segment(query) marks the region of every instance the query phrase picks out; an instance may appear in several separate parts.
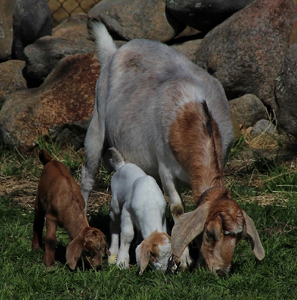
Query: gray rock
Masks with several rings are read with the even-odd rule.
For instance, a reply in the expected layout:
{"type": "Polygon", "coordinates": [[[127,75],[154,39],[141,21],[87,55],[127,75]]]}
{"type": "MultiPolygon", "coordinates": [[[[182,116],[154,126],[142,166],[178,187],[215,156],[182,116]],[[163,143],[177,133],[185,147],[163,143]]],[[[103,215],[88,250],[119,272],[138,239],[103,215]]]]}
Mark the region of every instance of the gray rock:
{"type": "Polygon", "coordinates": [[[255,0],[223,0],[225,1],[219,0],[166,0],[166,7],[169,13],[173,15],[181,24],[187,25],[206,33],[235,13],[254,1],[255,0]]]}
{"type": "Polygon", "coordinates": [[[31,44],[39,38],[44,36],[51,35],[52,29],[52,22],[50,10],[48,5],[45,0],[17,0],[16,3],[13,16],[13,35],[12,54],[12,58],[17,59],[24,60],[25,58],[23,54],[23,51],[26,46],[31,44]]]}
{"type": "Polygon", "coordinates": [[[254,95],[250,94],[247,94],[243,96],[229,101],[230,110],[234,115],[238,122],[242,125],[247,128],[254,125],[255,123],[261,119],[267,119],[267,112],[265,108],[265,107],[259,98],[254,95]]]}
{"type": "Polygon", "coordinates": [[[135,1],[127,0],[103,0],[91,9],[88,14],[91,19],[98,19],[102,21],[113,36],[117,39],[122,39],[129,40],[137,38],[142,38],[164,42],[168,41],[184,29],[185,26],[180,24],[169,15],[166,14],[165,7],[165,0],[133,0],[135,1]]]}
{"type": "Polygon", "coordinates": [[[288,45],[292,24],[297,12],[297,6],[290,0],[257,0],[232,16],[209,32],[202,41],[197,63],[218,79],[222,84],[229,99],[233,99],[241,96],[245,94],[255,94],[268,107],[276,108],[274,96],[275,79],[278,75],[282,65],[288,45]]]}
{"type": "Polygon", "coordinates": [[[284,63],[281,70],[280,75],[276,79],[276,96],[277,108],[276,113],[278,124],[281,130],[293,135],[293,136],[297,137],[297,43],[290,46],[285,57],[284,63]]]}

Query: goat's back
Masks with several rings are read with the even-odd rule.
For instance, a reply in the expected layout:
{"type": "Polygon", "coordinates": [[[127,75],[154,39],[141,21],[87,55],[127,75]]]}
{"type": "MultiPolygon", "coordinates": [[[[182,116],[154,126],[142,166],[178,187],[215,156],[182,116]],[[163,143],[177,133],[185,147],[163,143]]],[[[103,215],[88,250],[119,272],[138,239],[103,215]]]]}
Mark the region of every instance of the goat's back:
{"type": "Polygon", "coordinates": [[[42,172],[39,183],[38,188],[38,193],[39,197],[46,209],[50,206],[51,207],[60,211],[67,210],[71,202],[75,201],[79,206],[84,207],[84,201],[80,190],[78,185],[73,178],[64,164],[58,161],[52,160],[45,165],[42,172]]]}
{"type": "MultiPolygon", "coordinates": [[[[228,104],[222,86],[218,81],[203,70],[191,62],[183,55],[176,50],[160,43],[146,40],[132,40],[116,51],[110,63],[104,73],[108,78],[109,92],[106,99],[99,99],[99,112],[105,109],[106,133],[110,146],[115,146],[127,161],[137,164],[147,173],[158,178],[158,162],[162,155],[162,161],[169,160],[177,170],[179,166],[168,144],[168,136],[171,124],[175,119],[178,112],[189,102],[196,102],[201,103],[205,101],[211,113],[218,125],[222,139],[223,161],[233,141],[233,131],[228,104]]],[[[99,78],[99,80],[106,80],[106,78],[99,78]]]]}

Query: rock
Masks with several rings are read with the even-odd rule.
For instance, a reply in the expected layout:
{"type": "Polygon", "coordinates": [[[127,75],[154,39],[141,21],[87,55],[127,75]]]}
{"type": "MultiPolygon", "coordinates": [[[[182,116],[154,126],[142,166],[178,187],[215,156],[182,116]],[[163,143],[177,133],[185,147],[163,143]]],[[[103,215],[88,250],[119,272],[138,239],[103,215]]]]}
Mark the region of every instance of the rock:
{"type": "Polygon", "coordinates": [[[193,62],[196,63],[198,51],[199,51],[200,45],[202,40],[197,39],[197,40],[188,41],[181,44],[171,46],[174,48],[180,51],[181,52],[189,59],[193,62]]]}
{"type": "Polygon", "coordinates": [[[13,16],[13,35],[12,54],[12,58],[17,59],[24,60],[25,58],[23,52],[24,48],[28,45],[32,44],[37,39],[44,36],[51,35],[52,29],[52,21],[50,12],[48,4],[45,0],[17,0],[16,3],[13,16]]]}
{"type": "Polygon", "coordinates": [[[250,133],[252,137],[255,137],[261,134],[271,134],[275,133],[276,129],[276,128],[270,121],[266,120],[259,120],[254,126],[250,133]]]}
{"type": "Polygon", "coordinates": [[[4,144],[11,146],[17,146],[28,151],[34,147],[39,136],[43,136],[53,132],[57,137],[60,129],[63,131],[63,126],[71,130],[72,126],[76,130],[90,119],[94,108],[95,86],[99,73],[100,65],[98,60],[92,53],[84,54],[70,55],[63,59],[55,69],[47,78],[41,86],[37,88],[16,92],[7,98],[0,112],[0,131],[4,144]]]}
{"type": "Polygon", "coordinates": [[[277,106],[276,115],[278,123],[279,128],[284,131],[297,137],[297,77],[297,42],[288,48],[288,50],[279,76],[276,79],[276,100],[277,106]]]}
{"type": "Polygon", "coordinates": [[[13,38],[13,13],[16,1],[17,0],[0,0],[0,54],[0,61],[4,61],[8,60],[11,56],[11,50],[13,38]]]}
{"type": "Polygon", "coordinates": [[[26,77],[32,79],[38,80],[42,82],[55,67],[57,66],[61,59],[62,59],[68,55],[88,53],[92,52],[96,52],[96,47],[95,43],[90,40],[86,37],[79,36],[73,37],[72,34],[69,38],[50,36],[44,37],[37,40],[32,44],[26,47],[24,51],[25,58],[26,62],[26,77]]]}
{"type": "Polygon", "coordinates": [[[263,104],[260,100],[259,98],[254,95],[250,94],[247,94],[243,96],[229,101],[230,110],[234,115],[238,122],[246,128],[247,128],[254,125],[255,123],[261,119],[267,119],[267,112],[264,105],[263,104]]]}
{"type": "Polygon", "coordinates": [[[274,96],[274,80],[278,75],[281,68],[288,45],[293,20],[297,12],[297,6],[290,0],[257,0],[233,15],[228,19],[209,32],[202,41],[197,63],[204,68],[221,82],[229,99],[233,99],[241,96],[245,94],[255,94],[265,105],[275,109],[276,107],[274,96]]]}
{"type": "Polygon", "coordinates": [[[6,96],[8,96],[16,91],[23,89],[27,89],[26,81],[25,80],[22,74],[22,71],[25,66],[25,62],[16,60],[11,60],[0,64],[0,110],[4,103],[6,96]]]}
{"type": "Polygon", "coordinates": [[[208,32],[216,26],[221,23],[235,13],[254,1],[255,0],[223,0],[225,1],[219,0],[166,0],[166,7],[169,13],[173,15],[181,24],[187,25],[203,32],[208,32]]]}
{"type": "Polygon", "coordinates": [[[166,14],[165,7],[165,0],[133,0],[135,1],[127,0],[102,0],[90,10],[88,14],[91,19],[98,19],[102,21],[113,36],[117,39],[132,40],[130,39],[142,38],[164,42],[168,41],[183,30],[185,26],[178,24],[170,15],[166,14]]]}

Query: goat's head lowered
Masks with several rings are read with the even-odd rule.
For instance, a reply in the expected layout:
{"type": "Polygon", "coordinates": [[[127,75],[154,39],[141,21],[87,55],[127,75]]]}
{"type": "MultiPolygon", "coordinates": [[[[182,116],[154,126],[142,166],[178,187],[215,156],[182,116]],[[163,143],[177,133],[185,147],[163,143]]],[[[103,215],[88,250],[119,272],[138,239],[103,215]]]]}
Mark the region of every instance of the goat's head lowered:
{"type": "Polygon", "coordinates": [[[260,260],[264,259],[265,253],[255,226],[252,220],[240,207],[235,201],[230,198],[230,193],[229,189],[222,187],[214,187],[205,191],[199,198],[196,209],[190,212],[185,213],[178,218],[172,230],[172,251],[175,256],[180,257],[184,250],[191,241],[195,240],[198,244],[199,252],[198,264],[203,265],[211,271],[221,276],[229,272],[231,266],[231,262],[236,244],[243,239],[247,239],[251,243],[254,255],[260,260]]]}

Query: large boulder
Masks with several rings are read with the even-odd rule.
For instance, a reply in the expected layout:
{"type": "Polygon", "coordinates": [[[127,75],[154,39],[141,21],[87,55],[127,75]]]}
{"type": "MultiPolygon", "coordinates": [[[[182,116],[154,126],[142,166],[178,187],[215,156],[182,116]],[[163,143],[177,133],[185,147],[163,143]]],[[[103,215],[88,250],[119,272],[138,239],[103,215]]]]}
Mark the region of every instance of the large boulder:
{"type": "Polygon", "coordinates": [[[171,39],[178,33],[182,31],[185,26],[179,24],[169,15],[165,11],[165,0],[133,0],[135,1],[127,0],[103,0],[91,9],[88,14],[91,19],[99,19],[105,24],[107,28],[115,38],[120,39],[129,40],[137,38],[142,38],[164,42],[165,42],[171,39]]]}
{"type": "Polygon", "coordinates": [[[12,54],[12,58],[24,60],[23,49],[28,45],[32,44],[34,41],[43,36],[51,35],[52,29],[52,21],[50,12],[49,7],[46,0],[17,0],[15,6],[13,17],[13,35],[12,54]]]}
{"type": "Polygon", "coordinates": [[[8,96],[16,91],[27,88],[26,82],[22,74],[22,72],[25,66],[25,62],[24,61],[14,60],[9,60],[9,61],[1,63],[0,66],[0,110],[4,103],[6,98],[6,96],[8,96]]]}
{"type": "Polygon", "coordinates": [[[11,50],[13,38],[13,13],[16,1],[17,0],[0,0],[0,61],[4,61],[8,60],[11,56],[11,50]]]}
{"type": "Polygon", "coordinates": [[[293,135],[293,136],[297,137],[297,42],[289,47],[280,74],[276,79],[276,99],[277,107],[276,114],[279,127],[288,133],[293,135]]]}
{"type": "Polygon", "coordinates": [[[274,109],[276,108],[274,96],[274,81],[280,71],[288,46],[293,20],[297,13],[297,6],[290,0],[257,0],[235,14],[209,32],[202,41],[196,63],[204,68],[221,82],[226,92],[228,99],[233,99],[241,96],[245,94],[254,94],[263,102],[268,106],[274,109]]]}
{"type": "MultiPolygon", "coordinates": [[[[86,128],[85,124],[90,118],[92,114],[94,106],[95,85],[100,71],[100,65],[98,60],[92,53],[86,54],[70,55],[63,59],[40,87],[23,91],[16,92],[7,98],[0,112],[0,133],[5,144],[11,146],[17,146],[29,150],[34,147],[39,136],[43,136],[54,132],[57,137],[57,131],[63,131],[67,126],[68,130],[82,128],[86,128]]],[[[81,144],[85,135],[80,132],[82,137],[81,144]]]]}
{"type": "Polygon", "coordinates": [[[235,13],[254,1],[254,0],[211,0],[166,0],[166,7],[169,13],[173,15],[181,24],[187,25],[206,33],[235,13]]]}

